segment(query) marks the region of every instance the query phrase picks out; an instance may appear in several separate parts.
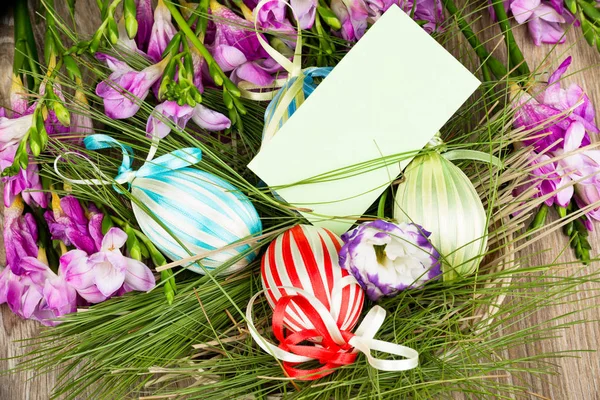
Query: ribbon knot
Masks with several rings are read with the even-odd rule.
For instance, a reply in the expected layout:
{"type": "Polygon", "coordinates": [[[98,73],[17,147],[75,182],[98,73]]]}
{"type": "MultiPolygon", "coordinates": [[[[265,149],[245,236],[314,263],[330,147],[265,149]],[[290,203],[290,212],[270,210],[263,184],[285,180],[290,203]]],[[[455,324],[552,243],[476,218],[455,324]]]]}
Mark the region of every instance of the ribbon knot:
{"type": "Polygon", "coordinates": [[[75,152],[68,152],[56,158],[54,162],[54,169],[57,175],[66,181],[73,184],[94,185],[108,185],[112,184],[114,189],[119,193],[123,193],[116,184],[128,186],[137,178],[147,177],[166,173],[188,167],[201,161],[202,157],[202,151],[198,148],[185,148],[174,151],[153,160],[147,160],[139,169],[134,170],[132,166],[133,162],[133,149],[129,146],[121,143],[110,136],[103,134],[88,135],[84,140],[85,147],[90,150],[95,150],[111,148],[117,148],[121,149],[123,158],[116,177],[112,180],[103,173],[93,162],[83,155],[75,152]],[[61,174],[58,168],[58,161],[65,155],[71,154],[83,158],[89,162],[97,174],[104,179],[70,179],[61,174]]]}
{"type": "MultiPolygon", "coordinates": [[[[276,288],[295,294],[281,297],[277,302],[273,311],[272,324],[273,334],[280,344],[276,346],[271,343],[259,333],[254,325],[252,314],[253,304],[260,295],[273,288],[260,291],[250,299],[246,312],[246,318],[250,334],[261,348],[283,362],[284,371],[288,376],[302,380],[314,380],[333,373],[335,369],[355,362],[359,352],[365,355],[370,365],[377,369],[385,371],[400,371],[412,369],[418,366],[418,352],[409,347],[374,339],[375,335],[383,323],[386,311],[377,305],[370,310],[354,333],[340,330],[332,314],[318,299],[307,291],[292,287],[280,286],[276,288]],[[284,325],[286,311],[292,302],[307,316],[313,327],[293,332],[288,334],[284,325]],[[371,354],[372,349],[405,358],[400,360],[375,358],[371,354]],[[303,369],[296,366],[316,359],[322,366],[312,369],[303,369]],[[313,344],[301,344],[309,341],[313,344]]],[[[359,283],[347,276],[332,290],[332,297],[336,297],[346,285],[359,283]]]]}

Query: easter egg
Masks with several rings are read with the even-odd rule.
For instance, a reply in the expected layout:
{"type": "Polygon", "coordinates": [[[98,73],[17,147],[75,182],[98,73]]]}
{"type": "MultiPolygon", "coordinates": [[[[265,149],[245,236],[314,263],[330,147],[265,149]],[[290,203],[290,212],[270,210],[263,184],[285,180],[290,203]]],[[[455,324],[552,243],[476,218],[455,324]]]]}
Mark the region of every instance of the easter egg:
{"type": "MultiPolygon", "coordinates": [[[[357,323],[364,301],[364,292],[355,280],[339,266],[338,255],[342,242],[340,238],[328,230],[310,225],[297,225],[277,237],[269,246],[262,259],[261,270],[261,280],[268,301],[273,309],[281,296],[292,296],[298,293],[291,288],[301,289],[312,295],[327,308],[341,330],[350,331],[357,323]],[[353,280],[352,284],[341,287],[340,280],[344,278],[353,280]]],[[[285,311],[284,324],[294,332],[314,328],[309,317],[292,301],[285,311]]]]}
{"type": "MultiPolygon", "coordinates": [[[[135,216],[142,231],[167,257],[174,261],[194,255],[211,252],[261,232],[262,226],[258,214],[249,199],[231,184],[212,174],[194,168],[183,168],[171,170],[164,170],[158,173],[142,177],[136,177],[131,183],[131,193],[152,213],[148,213],[133,202],[132,205],[135,216]],[[172,236],[157,221],[161,222],[171,231],[172,236]]],[[[207,270],[212,270],[235,257],[240,257],[235,263],[226,269],[223,273],[232,273],[248,265],[256,256],[256,252],[249,252],[250,245],[246,244],[212,253],[200,261],[207,270]]],[[[205,271],[195,263],[187,266],[187,268],[201,274],[205,271]]]]}

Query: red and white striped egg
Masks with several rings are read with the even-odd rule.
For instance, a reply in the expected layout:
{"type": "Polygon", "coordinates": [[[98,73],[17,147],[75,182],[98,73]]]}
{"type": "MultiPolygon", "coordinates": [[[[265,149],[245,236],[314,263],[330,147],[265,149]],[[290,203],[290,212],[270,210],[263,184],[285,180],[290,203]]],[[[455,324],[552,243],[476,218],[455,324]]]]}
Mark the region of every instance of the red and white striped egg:
{"type": "MultiPolygon", "coordinates": [[[[329,230],[309,225],[296,225],[276,238],[269,246],[262,259],[261,270],[261,279],[269,304],[273,308],[282,296],[298,294],[292,290],[287,290],[281,286],[302,289],[311,294],[323,304],[334,318],[341,331],[349,331],[356,325],[364,302],[364,293],[358,283],[345,286],[341,291],[341,296],[331,299],[336,283],[350,274],[339,266],[338,253],[342,245],[342,240],[329,230]]],[[[284,325],[294,332],[315,328],[310,320],[298,306],[292,301],[285,312],[284,325]]]]}

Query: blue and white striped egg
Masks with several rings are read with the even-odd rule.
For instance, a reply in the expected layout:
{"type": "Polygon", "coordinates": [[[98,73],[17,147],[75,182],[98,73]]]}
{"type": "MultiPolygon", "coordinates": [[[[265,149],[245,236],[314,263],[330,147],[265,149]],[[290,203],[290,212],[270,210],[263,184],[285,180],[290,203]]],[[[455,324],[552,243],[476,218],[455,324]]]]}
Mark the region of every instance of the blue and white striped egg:
{"type": "MultiPolygon", "coordinates": [[[[256,210],[248,198],[232,185],[212,174],[194,168],[183,168],[143,177],[136,177],[131,183],[131,193],[155,215],[172,233],[182,243],[184,247],[141,208],[132,202],[134,214],[143,233],[171,260],[179,260],[190,256],[214,251],[247,237],[261,233],[262,225],[256,210]]],[[[251,252],[248,243],[239,246],[212,253],[200,261],[207,270],[213,270],[234,257],[244,256],[221,273],[227,274],[240,270],[250,263],[256,256],[256,252],[251,252]]],[[[190,264],[187,268],[201,274],[205,271],[197,264],[190,264]]]]}

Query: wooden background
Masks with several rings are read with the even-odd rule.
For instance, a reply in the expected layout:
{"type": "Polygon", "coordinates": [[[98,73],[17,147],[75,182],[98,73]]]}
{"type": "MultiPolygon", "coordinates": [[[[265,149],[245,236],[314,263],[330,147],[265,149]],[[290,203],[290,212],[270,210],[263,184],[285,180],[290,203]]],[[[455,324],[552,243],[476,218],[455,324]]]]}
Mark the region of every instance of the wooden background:
{"type": "MultiPolygon", "coordinates": [[[[578,325],[563,331],[561,337],[514,350],[510,356],[517,357],[545,352],[586,349],[594,351],[581,353],[575,358],[563,358],[558,361],[559,375],[546,377],[543,381],[533,378],[518,383],[529,387],[531,399],[563,399],[586,400],[600,399],[600,355],[596,352],[599,348],[600,328],[596,321],[600,319],[600,300],[587,300],[577,303],[541,309],[526,323],[533,325],[572,311],[586,309],[571,318],[591,321],[584,325],[578,325]]],[[[526,27],[515,28],[515,35],[532,69],[543,63],[555,66],[569,54],[574,58],[569,74],[582,71],[567,79],[581,85],[587,92],[597,110],[600,110],[600,54],[586,44],[578,30],[569,31],[566,44],[559,46],[546,61],[546,56],[552,46],[535,47],[527,36],[526,27]]],[[[31,372],[0,376],[0,400],[44,400],[49,398],[48,393],[52,386],[54,378],[52,374],[35,377],[31,372]]],[[[39,329],[36,322],[23,320],[12,314],[5,304],[0,309],[0,359],[20,354],[18,339],[31,337],[39,329]]],[[[12,64],[13,42],[13,21],[10,13],[5,13],[0,21],[0,104],[8,105],[8,94],[12,64]]],[[[91,32],[97,25],[95,0],[77,0],[77,18],[79,29],[84,32],[91,32]]],[[[567,239],[558,233],[541,242],[529,251],[536,253],[549,248],[560,250],[567,246],[567,239]]],[[[558,251],[537,255],[532,258],[537,266],[555,261],[554,256],[558,251]]],[[[596,224],[597,231],[591,234],[591,241],[596,250],[600,249],[600,224],[596,224]]],[[[0,361],[0,372],[15,366],[14,361],[0,361]]],[[[586,289],[598,290],[600,285],[583,287],[578,298],[586,298],[586,289]]],[[[35,27],[40,46],[43,39],[40,22],[35,27]]],[[[568,249],[557,261],[570,261],[571,253],[568,249]]],[[[64,8],[64,0],[57,0],[57,7],[64,8]]],[[[499,33],[491,30],[485,34],[490,37],[499,33]]],[[[494,48],[498,38],[487,47],[494,48]]],[[[593,264],[590,269],[599,267],[593,264]]]]}

